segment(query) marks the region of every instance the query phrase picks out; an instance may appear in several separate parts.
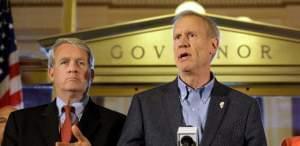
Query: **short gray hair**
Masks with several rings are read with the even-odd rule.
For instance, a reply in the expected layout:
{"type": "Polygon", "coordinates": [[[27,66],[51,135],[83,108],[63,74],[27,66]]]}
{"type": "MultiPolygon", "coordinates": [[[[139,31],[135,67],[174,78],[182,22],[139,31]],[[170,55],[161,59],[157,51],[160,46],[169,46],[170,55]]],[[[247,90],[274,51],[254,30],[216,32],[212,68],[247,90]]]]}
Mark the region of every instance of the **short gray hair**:
{"type": "Polygon", "coordinates": [[[176,22],[180,19],[186,16],[196,16],[203,20],[206,24],[207,24],[208,28],[207,32],[210,37],[214,37],[217,38],[218,41],[220,41],[220,33],[218,27],[217,29],[217,24],[211,19],[207,16],[203,15],[202,15],[198,13],[191,11],[184,11],[180,13],[174,17],[173,21],[173,25],[175,25],[176,22]]]}
{"type": "Polygon", "coordinates": [[[49,52],[48,57],[48,68],[52,68],[54,64],[54,53],[57,47],[58,48],[60,45],[65,44],[70,44],[75,46],[87,52],[88,58],[88,62],[90,69],[94,69],[94,62],[95,60],[93,55],[92,54],[91,50],[85,42],[77,38],[59,38],[61,39],[57,39],[55,43],[52,46],[49,52]]]}

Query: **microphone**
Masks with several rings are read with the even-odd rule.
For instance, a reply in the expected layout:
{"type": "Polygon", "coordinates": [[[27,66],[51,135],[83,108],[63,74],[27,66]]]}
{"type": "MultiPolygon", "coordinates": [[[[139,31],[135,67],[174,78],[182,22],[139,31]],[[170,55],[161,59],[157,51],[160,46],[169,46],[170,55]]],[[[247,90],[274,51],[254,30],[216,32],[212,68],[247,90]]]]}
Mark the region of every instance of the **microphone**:
{"type": "Polygon", "coordinates": [[[177,133],[177,146],[199,146],[198,141],[198,134],[197,127],[179,127],[177,133]]]}

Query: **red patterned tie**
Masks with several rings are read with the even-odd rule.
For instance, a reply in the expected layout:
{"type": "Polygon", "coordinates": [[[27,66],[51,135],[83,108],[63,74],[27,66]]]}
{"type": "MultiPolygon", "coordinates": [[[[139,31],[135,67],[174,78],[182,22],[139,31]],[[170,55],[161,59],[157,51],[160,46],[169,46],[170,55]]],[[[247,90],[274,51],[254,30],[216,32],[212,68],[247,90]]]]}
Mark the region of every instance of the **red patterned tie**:
{"type": "Polygon", "coordinates": [[[65,119],[63,124],[61,128],[61,139],[63,143],[69,143],[71,141],[72,133],[71,129],[72,125],[72,116],[71,118],[72,107],[69,105],[67,105],[63,107],[65,114],[65,119]]]}

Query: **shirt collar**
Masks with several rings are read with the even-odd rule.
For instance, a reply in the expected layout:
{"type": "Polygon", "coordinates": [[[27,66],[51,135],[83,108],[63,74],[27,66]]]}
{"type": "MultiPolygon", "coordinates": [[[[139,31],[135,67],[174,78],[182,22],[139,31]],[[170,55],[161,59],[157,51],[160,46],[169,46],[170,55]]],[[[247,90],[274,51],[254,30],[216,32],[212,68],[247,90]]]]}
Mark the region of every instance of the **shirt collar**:
{"type": "MultiPolygon", "coordinates": [[[[84,108],[87,104],[89,99],[89,97],[84,97],[82,100],[73,102],[72,101],[71,106],[73,106],[75,109],[75,113],[78,118],[81,119],[81,117],[83,113],[84,108]]],[[[61,117],[62,113],[62,109],[64,105],[65,106],[66,105],[60,97],[57,97],[56,100],[56,105],[58,109],[59,113],[59,117],[61,117]]]]}
{"type": "MultiPolygon", "coordinates": [[[[178,76],[177,79],[178,77],[178,87],[180,92],[180,96],[181,100],[185,100],[187,98],[188,92],[189,91],[193,89],[188,85],[178,76]]],[[[215,81],[215,77],[212,72],[211,74],[211,78],[209,82],[203,86],[199,88],[201,90],[200,88],[203,88],[202,95],[203,98],[209,98],[215,81]]],[[[197,90],[196,88],[195,90],[197,90]]]]}

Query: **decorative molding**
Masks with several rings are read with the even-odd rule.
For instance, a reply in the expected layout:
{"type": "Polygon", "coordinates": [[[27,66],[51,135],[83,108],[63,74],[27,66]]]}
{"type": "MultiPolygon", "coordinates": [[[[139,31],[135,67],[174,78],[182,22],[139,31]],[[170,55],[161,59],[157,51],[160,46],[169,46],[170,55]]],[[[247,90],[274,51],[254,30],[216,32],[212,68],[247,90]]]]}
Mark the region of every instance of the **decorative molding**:
{"type": "MultiPolygon", "coordinates": [[[[150,0],[152,1],[146,0],[77,0],[78,4],[81,5],[92,5],[90,6],[99,5],[107,5],[111,7],[175,7],[179,4],[185,0],[150,0]]],[[[251,7],[255,6],[259,7],[264,6],[273,6],[277,7],[296,4],[300,5],[300,1],[298,0],[250,0],[252,1],[246,0],[228,0],[224,1],[216,0],[196,0],[200,3],[206,7],[228,7],[247,6],[251,7]]],[[[15,6],[53,6],[62,5],[62,0],[11,0],[12,5],[15,6]]]]}
{"type": "MultiPolygon", "coordinates": [[[[172,54],[171,34],[171,21],[175,15],[166,15],[164,16],[156,17],[98,28],[72,33],[55,35],[39,40],[39,42],[43,47],[47,48],[52,45],[57,38],[62,37],[76,37],[86,41],[94,53],[94,57],[97,58],[95,62],[95,74],[94,83],[121,84],[149,84],[165,83],[174,79],[177,73],[172,54]]],[[[300,30],[252,22],[246,22],[240,21],[226,17],[206,14],[217,23],[222,35],[220,47],[212,64],[212,69],[220,81],[230,83],[238,83],[243,84],[252,83],[256,84],[273,83],[288,83],[295,84],[300,83],[300,58],[296,55],[300,53],[299,47],[300,45],[300,30]]]]}

